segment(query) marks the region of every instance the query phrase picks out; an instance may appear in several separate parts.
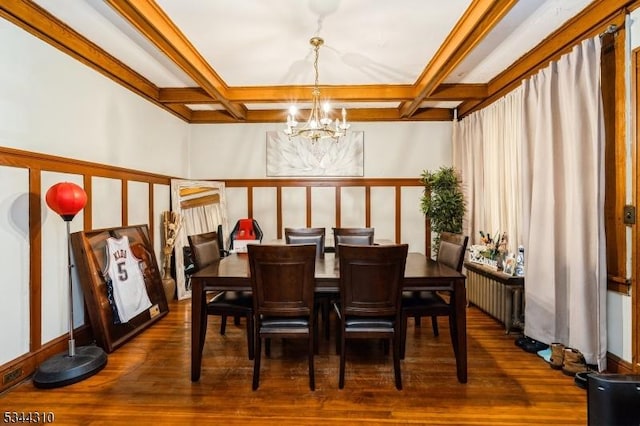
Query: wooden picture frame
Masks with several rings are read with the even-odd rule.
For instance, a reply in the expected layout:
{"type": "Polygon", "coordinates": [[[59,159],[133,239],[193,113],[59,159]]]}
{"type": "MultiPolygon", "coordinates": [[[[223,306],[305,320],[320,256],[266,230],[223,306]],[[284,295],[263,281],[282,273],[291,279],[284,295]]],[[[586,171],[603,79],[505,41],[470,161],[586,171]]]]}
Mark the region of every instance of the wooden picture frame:
{"type": "Polygon", "coordinates": [[[76,232],[70,235],[75,265],[82,289],[94,336],[98,345],[110,353],[166,315],[169,309],[163,288],[159,269],[151,242],[147,225],[133,226],[76,232]],[[151,307],[126,322],[119,324],[114,323],[114,315],[107,294],[107,283],[104,274],[107,258],[106,246],[108,237],[120,238],[127,235],[131,251],[140,261],[147,293],[151,302],[151,307]]]}

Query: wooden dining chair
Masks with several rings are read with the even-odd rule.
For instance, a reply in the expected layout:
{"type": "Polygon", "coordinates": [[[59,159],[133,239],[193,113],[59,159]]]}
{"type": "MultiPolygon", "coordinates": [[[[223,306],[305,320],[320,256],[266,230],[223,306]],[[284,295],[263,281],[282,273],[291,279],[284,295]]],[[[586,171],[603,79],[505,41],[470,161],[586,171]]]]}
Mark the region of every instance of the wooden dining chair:
{"type": "MultiPolygon", "coordinates": [[[[307,244],[311,243],[316,244],[316,256],[323,259],[325,250],[325,228],[318,227],[310,228],[295,228],[287,227],[284,230],[286,244],[307,244]]],[[[330,292],[317,292],[315,295],[315,313],[321,315],[322,322],[327,340],[330,338],[330,316],[331,302],[334,300],[335,294],[330,292]]],[[[316,327],[318,323],[316,316],[316,327]]]]}
{"type": "MultiPolygon", "coordinates": [[[[418,328],[420,318],[426,316],[431,317],[434,336],[439,336],[437,316],[448,316],[451,335],[454,351],[457,355],[457,330],[455,326],[456,319],[454,306],[437,292],[433,291],[422,291],[418,292],[405,293],[402,298],[402,330],[401,359],[405,358],[407,325],[408,317],[414,317],[418,328]]],[[[462,268],[468,240],[468,236],[443,231],[440,235],[440,244],[436,261],[460,272],[462,268]]]]}
{"type": "Polygon", "coordinates": [[[340,339],[340,358],[339,389],[344,388],[344,381],[346,358],[346,340],[351,339],[382,339],[391,340],[393,351],[393,358],[395,385],[398,390],[402,389],[402,383],[400,367],[400,331],[401,323],[400,306],[405,267],[408,249],[408,244],[378,246],[340,245],[340,276],[339,280],[340,300],[338,311],[340,326],[338,339],[340,339]]]}
{"type": "Polygon", "coordinates": [[[325,245],[325,228],[318,227],[306,228],[296,228],[286,227],[284,230],[285,240],[286,244],[307,244],[311,243],[316,244],[316,256],[319,258],[324,257],[325,245]]]}
{"type": "MultiPolygon", "coordinates": [[[[229,316],[233,317],[238,325],[240,317],[246,317],[246,328],[249,360],[254,358],[253,315],[253,303],[251,295],[243,292],[229,292],[226,291],[217,293],[207,301],[206,310],[207,316],[221,316],[220,334],[225,336],[226,330],[226,321],[229,316]]],[[[218,242],[218,233],[214,231],[205,233],[190,235],[187,237],[196,269],[196,271],[221,260],[221,253],[218,242]]],[[[201,342],[204,342],[207,326],[207,321],[205,320],[202,326],[202,335],[201,342]]]]}
{"type": "Polygon", "coordinates": [[[374,240],[375,228],[355,228],[333,228],[334,242],[334,248],[336,259],[339,257],[339,250],[338,248],[339,244],[364,245],[374,245],[374,240]]]}
{"type": "Polygon", "coordinates": [[[259,384],[262,339],[283,338],[308,339],[308,352],[309,384],[311,390],[315,390],[314,361],[315,344],[314,307],[315,273],[316,248],[313,244],[297,245],[252,245],[247,246],[254,305],[255,343],[254,369],[252,389],[256,390],[259,384]]]}

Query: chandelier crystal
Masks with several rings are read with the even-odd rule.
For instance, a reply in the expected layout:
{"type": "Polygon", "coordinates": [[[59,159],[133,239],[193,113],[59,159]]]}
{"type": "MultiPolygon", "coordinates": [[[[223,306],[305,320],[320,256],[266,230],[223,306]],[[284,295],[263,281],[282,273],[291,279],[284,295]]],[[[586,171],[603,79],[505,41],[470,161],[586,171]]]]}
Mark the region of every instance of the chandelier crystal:
{"type": "Polygon", "coordinates": [[[341,120],[337,118],[333,121],[329,116],[331,109],[330,105],[327,101],[320,106],[320,94],[318,72],[318,66],[319,48],[324,44],[324,40],[319,37],[314,37],[310,39],[310,43],[314,49],[314,53],[315,57],[314,61],[315,83],[312,92],[312,105],[309,116],[306,122],[301,125],[296,120],[297,110],[295,106],[290,107],[285,130],[284,131],[290,138],[298,136],[309,139],[314,143],[320,139],[332,138],[336,141],[346,134],[346,130],[350,127],[346,120],[346,110],[342,107],[341,116],[341,120]]]}

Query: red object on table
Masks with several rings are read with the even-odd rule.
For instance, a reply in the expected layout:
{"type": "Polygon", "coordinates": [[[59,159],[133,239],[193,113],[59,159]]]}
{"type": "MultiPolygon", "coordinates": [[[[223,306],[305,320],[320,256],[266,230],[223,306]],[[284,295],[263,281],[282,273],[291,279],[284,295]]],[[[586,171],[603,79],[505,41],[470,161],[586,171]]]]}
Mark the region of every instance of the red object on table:
{"type": "Polygon", "coordinates": [[[253,219],[240,219],[238,222],[238,231],[235,236],[235,239],[242,240],[253,240],[257,239],[256,237],[255,230],[253,224],[253,219]]]}

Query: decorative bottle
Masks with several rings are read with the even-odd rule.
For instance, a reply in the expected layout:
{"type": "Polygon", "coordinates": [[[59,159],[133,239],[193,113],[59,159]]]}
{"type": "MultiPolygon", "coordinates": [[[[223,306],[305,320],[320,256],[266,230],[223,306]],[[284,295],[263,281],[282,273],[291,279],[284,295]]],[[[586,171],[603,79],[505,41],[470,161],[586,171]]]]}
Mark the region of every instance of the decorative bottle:
{"type": "Polygon", "coordinates": [[[525,266],[524,261],[525,263],[524,254],[524,248],[521,244],[518,248],[518,251],[516,257],[515,275],[521,277],[525,275],[525,266]]]}

